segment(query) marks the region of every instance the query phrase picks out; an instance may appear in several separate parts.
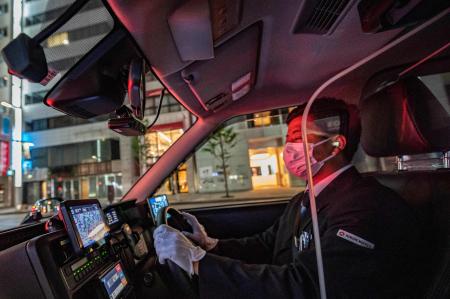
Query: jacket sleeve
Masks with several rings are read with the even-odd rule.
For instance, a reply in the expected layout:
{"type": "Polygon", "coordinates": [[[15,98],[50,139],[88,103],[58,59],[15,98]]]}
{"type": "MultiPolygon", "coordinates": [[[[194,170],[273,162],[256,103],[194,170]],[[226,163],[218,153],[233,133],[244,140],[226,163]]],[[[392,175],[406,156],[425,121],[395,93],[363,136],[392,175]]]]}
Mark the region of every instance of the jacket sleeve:
{"type": "MultiPolygon", "coordinates": [[[[290,264],[280,266],[274,265],[249,265],[240,261],[218,256],[213,254],[208,254],[199,262],[199,289],[201,298],[319,298],[315,249],[311,248],[295,255],[294,261],[290,264]]],[[[376,243],[374,248],[365,248],[336,235],[340,229],[356,234],[370,242],[374,242],[372,233],[373,225],[373,211],[368,210],[362,211],[358,209],[335,217],[335,221],[327,226],[321,237],[325,276],[328,292],[332,298],[341,296],[347,298],[361,298],[372,293],[376,299],[377,289],[373,286],[379,286],[383,288],[382,283],[377,283],[378,279],[386,277],[386,273],[378,271],[384,268],[386,257],[391,252],[377,251],[376,243]]],[[[395,266],[395,256],[388,259],[395,266]]]]}
{"type": "MultiPolygon", "coordinates": [[[[316,258],[314,249],[310,249],[303,252],[296,257],[295,261],[290,264],[280,266],[264,264],[246,264],[240,261],[207,253],[199,264],[199,289],[201,298],[315,298],[319,298],[316,258]]],[[[356,285],[364,285],[364,275],[357,277],[354,273],[366,273],[361,268],[361,264],[370,268],[370,257],[371,253],[350,243],[343,240],[338,240],[334,233],[330,231],[322,240],[322,250],[328,292],[341,281],[350,281],[356,285]],[[344,269],[350,275],[341,275],[344,269]]]]}

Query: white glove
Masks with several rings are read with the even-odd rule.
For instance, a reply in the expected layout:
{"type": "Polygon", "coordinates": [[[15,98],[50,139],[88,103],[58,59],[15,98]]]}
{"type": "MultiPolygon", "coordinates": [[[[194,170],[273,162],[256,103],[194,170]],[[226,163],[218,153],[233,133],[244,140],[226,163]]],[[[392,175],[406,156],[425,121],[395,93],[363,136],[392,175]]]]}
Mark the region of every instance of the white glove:
{"type": "Polygon", "coordinates": [[[199,247],[192,244],[192,242],[177,230],[166,225],[161,225],[153,233],[155,249],[160,263],[164,264],[167,259],[171,260],[181,268],[191,275],[194,274],[193,262],[196,262],[202,259],[205,255],[206,251],[199,247]]]}
{"type": "Polygon", "coordinates": [[[182,233],[190,239],[194,241],[201,247],[205,250],[209,251],[215,247],[218,243],[218,239],[210,238],[207,234],[204,226],[200,224],[195,216],[185,212],[180,213],[192,227],[193,233],[188,232],[184,231],[182,233]]]}

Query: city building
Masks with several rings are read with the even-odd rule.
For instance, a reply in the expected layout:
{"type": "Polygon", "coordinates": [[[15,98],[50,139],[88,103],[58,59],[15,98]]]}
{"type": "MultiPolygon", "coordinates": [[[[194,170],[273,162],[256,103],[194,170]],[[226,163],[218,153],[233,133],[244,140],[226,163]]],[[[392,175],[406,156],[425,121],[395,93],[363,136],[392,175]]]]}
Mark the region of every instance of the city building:
{"type": "MultiPolygon", "coordinates": [[[[11,151],[12,125],[14,118],[14,108],[11,104],[11,77],[8,73],[7,66],[0,55],[0,102],[4,103],[0,107],[0,207],[8,207],[13,205],[14,186],[10,168],[11,162],[11,151]]],[[[0,3],[0,48],[4,48],[11,39],[12,35],[12,21],[13,1],[2,0],[0,3]]]]}

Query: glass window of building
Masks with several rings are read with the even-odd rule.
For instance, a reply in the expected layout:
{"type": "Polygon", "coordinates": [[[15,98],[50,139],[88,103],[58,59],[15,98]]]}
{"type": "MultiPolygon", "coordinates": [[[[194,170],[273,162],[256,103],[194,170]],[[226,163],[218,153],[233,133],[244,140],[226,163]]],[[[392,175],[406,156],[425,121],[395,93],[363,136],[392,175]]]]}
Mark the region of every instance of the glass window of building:
{"type": "Polygon", "coordinates": [[[27,94],[24,95],[25,101],[25,105],[35,104],[38,103],[42,103],[45,96],[48,91],[46,90],[42,91],[34,92],[27,94]]]}
{"type": "MultiPolygon", "coordinates": [[[[182,107],[178,101],[171,96],[169,95],[165,95],[162,102],[161,113],[166,113],[182,111],[182,107]]],[[[159,95],[159,91],[155,94],[157,95],[147,97],[145,111],[146,115],[151,115],[156,114],[159,104],[160,100],[159,95]]]]}
{"type": "MultiPolygon", "coordinates": [[[[25,17],[23,23],[25,27],[31,26],[47,22],[49,22],[55,19],[61,15],[70,5],[71,4],[49,10],[45,12],[37,14],[31,15],[25,17]]],[[[102,5],[101,1],[89,1],[82,9],[82,11],[86,11],[102,7],[102,5]]]]}
{"type": "Polygon", "coordinates": [[[49,47],[54,47],[62,45],[68,45],[69,43],[69,37],[67,32],[60,32],[49,37],[46,41],[46,46],[49,47]]]}
{"type": "Polygon", "coordinates": [[[183,134],[183,128],[165,129],[158,130],[156,128],[151,131],[145,135],[144,140],[145,138],[145,152],[147,160],[146,161],[147,164],[150,165],[154,164],[163,153],[183,134]]]}
{"type": "Polygon", "coordinates": [[[0,28],[0,39],[3,38],[7,37],[8,35],[8,29],[7,27],[4,27],[0,28]]]}
{"type": "Polygon", "coordinates": [[[103,22],[98,24],[97,24],[79,28],[55,34],[46,40],[44,47],[50,48],[59,46],[68,45],[73,42],[99,35],[107,34],[111,29],[111,24],[108,22],[103,22]]]}
{"type": "Polygon", "coordinates": [[[0,88],[7,87],[8,85],[8,76],[2,76],[0,79],[0,88]]]}
{"type": "Polygon", "coordinates": [[[2,15],[8,13],[8,4],[6,3],[2,4],[0,4],[0,15],[2,15]]]}

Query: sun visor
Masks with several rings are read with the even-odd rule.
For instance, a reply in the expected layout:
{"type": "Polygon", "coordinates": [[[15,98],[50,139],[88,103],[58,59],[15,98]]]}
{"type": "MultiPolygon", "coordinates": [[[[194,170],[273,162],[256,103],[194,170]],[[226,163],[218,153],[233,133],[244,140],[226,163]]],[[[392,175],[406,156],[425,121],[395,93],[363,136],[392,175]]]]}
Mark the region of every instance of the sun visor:
{"type": "Polygon", "coordinates": [[[198,61],[190,65],[182,71],[182,77],[205,110],[216,110],[231,102],[239,100],[250,92],[254,85],[256,78],[257,66],[260,44],[260,26],[255,25],[245,30],[215,49],[215,58],[207,61],[198,61]]]}
{"type": "Polygon", "coordinates": [[[209,59],[214,57],[212,28],[209,5],[207,0],[191,0],[186,3],[173,12],[168,18],[168,22],[176,45],[181,58],[184,61],[199,60],[209,59]]]}

